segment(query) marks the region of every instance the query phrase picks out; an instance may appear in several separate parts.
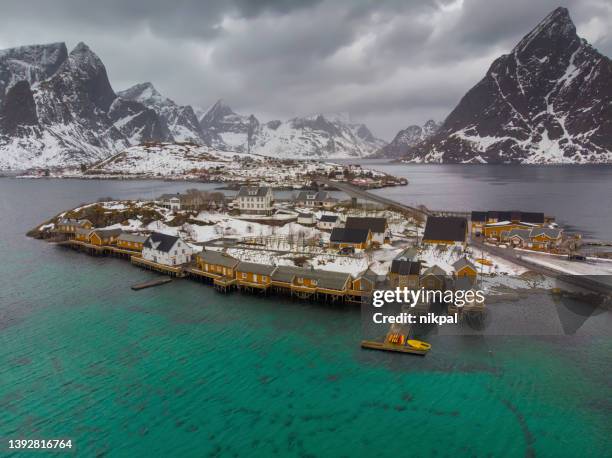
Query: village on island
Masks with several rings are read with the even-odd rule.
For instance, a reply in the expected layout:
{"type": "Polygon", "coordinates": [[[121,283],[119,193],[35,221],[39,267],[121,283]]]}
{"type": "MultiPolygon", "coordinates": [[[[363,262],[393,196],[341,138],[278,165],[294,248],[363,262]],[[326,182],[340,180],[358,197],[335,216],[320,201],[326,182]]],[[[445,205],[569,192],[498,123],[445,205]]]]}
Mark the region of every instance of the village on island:
{"type": "MultiPolygon", "coordinates": [[[[370,299],[374,290],[396,288],[447,290],[483,288],[493,295],[497,288],[515,288],[517,279],[526,281],[523,287],[533,287],[534,277],[524,273],[551,267],[551,262],[528,257],[530,253],[548,255],[564,262],[572,257],[580,243],[580,235],[567,234],[543,213],[512,211],[474,211],[467,213],[437,212],[391,204],[384,199],[362,199],[367,183],[356,182],[354,169],[346,165],[342,171],[325,170],[323,178],[293,192],[279,192],[271,186],[242,185],[233,197],[217,191],[191,189],[184,193],[162,195],[150,200],[118,201],[106,199],[63,212],[28,234],[95,255],[107,255],[125,258],[135,265],[174,277],[184,277],[209,283],[222,293],[237,291],[259,294],[275,294],[330,303],[360,303],[370,299]],[[347,190],[349,185],[361,198],[346,196],[337,189],[347,190]],[[503,254],[510,248],[525,255],[511,258],[503,254]],[[530,258],[530,268],[523,265],[530,258]]],[[[449,305],[448,314],[483,314],[486,304],[473,302],[459,308],[449,305]]],[[[413,305],[415,312],[428,313],[431,303],[413,305]]],[[[155,281],[140,287],[161,283],[155,281]]]]}

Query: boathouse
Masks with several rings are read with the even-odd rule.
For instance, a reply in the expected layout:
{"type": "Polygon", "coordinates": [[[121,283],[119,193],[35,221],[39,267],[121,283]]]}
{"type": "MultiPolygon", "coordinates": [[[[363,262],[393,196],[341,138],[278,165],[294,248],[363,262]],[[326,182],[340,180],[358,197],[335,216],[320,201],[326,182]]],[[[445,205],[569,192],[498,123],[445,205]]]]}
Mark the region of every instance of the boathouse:
{"type": "Polygon", "coordinates": [[[58,221],[57,227],[57,231],[64,234],[70,235],[74,235],[78,229],[91,229],[93,226],[91,222],[87,219],[81,219],[63,218],[58,221]]]}
{"type": "Polygon", "coordinates": [[[445,216],[438,217],[430,216],[427,220],[422,242],[426,244],[447,245],[453,245],[465,248],[467,240],[468,226],[467,219],[463,217],[445,216]]]}
{"type": "Polygon", "coordinates": [[[394,287],[414,289],[419,288],[421,268],[421,263],[418,261],[406,261],[398,259],[394,259],[392,262],[388,276],[391,282],[394,287]]]}
{"type": "Polygon", "coordinates": [[[98,246],[113,245],[116,241],[119,236],[122,232],[121,229],[96,229],[91,232],[89,236],[89,243],[98,246]]]}
{"type": "Polygon", "coordinates": [[[433,265],[425,270],[422,274],[420,279],[420,283],[422,287],[428,290],[437,290],[441,291],[446,289],[446,283],[447,275],[446,271],[437,265],[433,265]]]}
{"type": "Polygon", "coordinates": [[[390,235],[388,227],[387,219],[383,217],[348,217],[345,224],[345,229],[366,229],[371,231],[372,237],[372,243],[376,245],[381,245],[390,241],[390,235]]]}
{"type": "Polygon", "coordinates": [[[122,249],[141,252],[144,244],[148,237],[149,236],[123,232],[117,238],[116,243],[117,247],[122,249]]]}
{"type": "Polygon", "coordinates": [[[252,290],[256,289],[261,290],[266,290],[270,287],[272,275],[276,267],[274,266],[257,263],[247,262],[240,262],[236,268],[236,279],[240,289],[252,290]]]}
{"type": "Polygon", "coordinates": [[[221,276],[232,279],[235,278],[235,267],[239,264],[239,260],[223,252],[208,250],[204,250],[196,254],[195,258],[197,267],[202,271],[212,275],[221,276]]]}
{"type": "Polygon", "coordinates": [[[74,236],[74,240],[81,242],[88,243],[90,243],[90,237],[93,231],[93,229],[89,228],[82,228],[80,227],[75,229],[74,236]]]}
{"type": "Polygon", "coordinates": [[[367,270],[361,273],[353,279],[352,278],[349,294],[353,296],[362,296],[371,294],[375,287],[377,282],[377,274],[368,268],[367,270]]]}

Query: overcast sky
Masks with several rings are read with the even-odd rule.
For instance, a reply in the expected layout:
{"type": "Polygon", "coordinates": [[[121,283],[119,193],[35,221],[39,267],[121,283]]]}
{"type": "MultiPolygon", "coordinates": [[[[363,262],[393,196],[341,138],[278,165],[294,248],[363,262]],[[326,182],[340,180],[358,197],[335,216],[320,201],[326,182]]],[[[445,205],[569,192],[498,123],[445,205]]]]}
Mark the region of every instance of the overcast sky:
{"type": "Polygon", "coordinates": [[[0,12],[0,49],[27,44],[65,41],[70,50],[79,40],[87,43],[105,63],[113,88],[118,91],[138,82],[151,81],[160,92],[180,103],[206,108],[222,97],[237,113],[254,114],[261,120],[282,119],[321,112],[347,112],[353,121],[366,123],[376,135],[389,141],[399,129],[430,119],[443,120],[465,92],[479,80],[496,57],[507,52],[548,13],[558,6],[567,6],[580,34],[607,56],[612,56],[612,2],[608,0],[574,0],[562,2],[543,0],[209,0],[86,1],[82,0],[3,0],[0,12]]]}

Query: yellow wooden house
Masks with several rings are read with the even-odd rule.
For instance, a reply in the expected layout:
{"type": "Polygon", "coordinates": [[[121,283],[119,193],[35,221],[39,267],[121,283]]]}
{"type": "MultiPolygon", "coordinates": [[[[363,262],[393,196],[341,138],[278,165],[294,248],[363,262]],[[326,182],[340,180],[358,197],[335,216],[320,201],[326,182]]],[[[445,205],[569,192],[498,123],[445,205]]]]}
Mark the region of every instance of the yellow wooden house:
{"type": "Polygon", "coordinates": [[[467,277],[474,278],[478,275],[478,271],[475,265],[470,261],[464,257],[458,260],[452,265],[454,270],[454,276],[457,278],[467,277]]]}
{"type": "Polygon", "coordinates": [[[434,265],[424,270],[420,278],[420,284],[424,289],[441,291],[446,289],[447,279],[447,273],[442,268],[437,265],[434,265]]]}
{"type": "Polygon", "coordinates": [[[121,229],[94,229],[90,234],[89,239],[89,243],[97,246],[110,245],[115,244],[117,239],[122,233],[121,229]]]}
{"type": "Polygon", "coordinates": [[[65,234],[72,235],[76,234],[77,229],[91,229],[93,226],[91,222],[87,219],[62,218],[58,221],[57,226],[57,231],[65,234]]]}
{"type": "Polygon", "coordinates": [[[144,242],[147,240],[148,236],[142,235],[123,232],[117,238],[116,243],[117,247],[123,249],[133,251],[141,252],[143,248],[144,242]]]}
{"type": "Polygon", "coordinates": [[[274,266],[249,262],[240,262],[236,268],[235,277],[238,283],[238,285],[252,288],[267,289],[271,284],[271,277],[276,267],[274,266]]]}
{"type": "Polygon", "coordinates": [[[339,249],[350,247],[357,249],[365,249],[371,246],[372,240],[372,232],[368,229],[335,228],[331,231],[329,246],[330,248],[339,249]]]}
{"type": "Polygon", "coordinates": [[[75,231],[74,236],[74,240],[75,240],[86,243],[90,243],[90,237],[93,232],[93,229],[81,228],[77,228],[75,231]]]}
{"type": "Polygon", "coordinates": [[[239,264],[239,260],[225,253],[216,251],[204,250],[197,254],[195,258],[198,269],[214,276],[221,276],[230,279],[235,279],[235,267],[239,264]]]}
{"type": "Polygon", "coordinates": [[[529,242],[531,248],[538,251],[548,251],[553,250],[561,244],[562,238],[562,230],[557,228],[535,228],[531,230],[529,242]]]}
{"type": "Polygon", "coordinates": [[[418,289],[420,285],[420,281],[421,265],[420,261],[409,261],[401,259],[393,259],[388,276],[392,286],[395,287],[413,289],[418,289]]]}

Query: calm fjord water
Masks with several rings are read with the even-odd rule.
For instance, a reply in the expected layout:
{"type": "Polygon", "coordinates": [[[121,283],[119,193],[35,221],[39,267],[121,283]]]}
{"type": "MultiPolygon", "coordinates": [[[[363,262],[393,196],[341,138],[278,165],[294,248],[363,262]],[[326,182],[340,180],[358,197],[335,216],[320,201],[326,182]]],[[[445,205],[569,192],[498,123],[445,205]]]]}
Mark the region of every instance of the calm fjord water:
{"type": "Polygon", "coordinates": [[[128,286],[154,275],[116,259],[93,258],[24,237],[24,233],[37,223],[62,210],[102,196],[147,197],[194,186],[186,183],[0,179],[0,406],[0,437],[73,438],[80,456],[106,455],[111,456],[489,456],[610,456],[611,364],[612,343],[606,338],[568,337],[537,338],[432,336],[433,352],[424,359],[359,350],[360,312],[352,307],[335,308],[234,294],[221,296],[207,286],[182,280],[160,287],[133,293],[128,286]]]}

